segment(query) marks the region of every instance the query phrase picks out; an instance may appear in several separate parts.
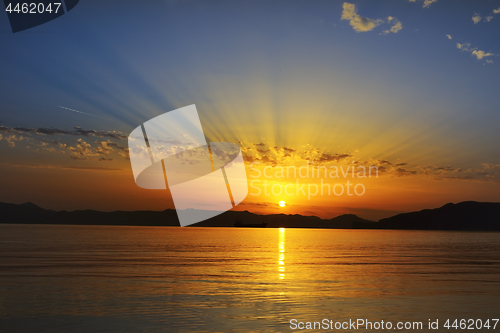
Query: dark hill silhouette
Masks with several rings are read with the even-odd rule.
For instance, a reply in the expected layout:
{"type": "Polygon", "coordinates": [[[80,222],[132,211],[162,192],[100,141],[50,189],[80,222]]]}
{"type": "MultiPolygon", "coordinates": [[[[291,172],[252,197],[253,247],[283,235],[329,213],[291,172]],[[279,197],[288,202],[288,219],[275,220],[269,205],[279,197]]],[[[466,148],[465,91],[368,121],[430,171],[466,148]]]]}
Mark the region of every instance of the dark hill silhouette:
{"type": "Polygon", "coordinates": [[[352,228],[359,229],[394,229],[417,230],[470,230],[493,231],[500,231],[500,203],[492,203],[468,201],[455,204],[449,203],[439,208],[433,209],[426,209],[416,212],[404,213],[388,218],[382,219],[376,223],[371,223],[355,222],[352,228]]]}
{"type": "Polygon", "coordinates": [[[32,203],[14,204],[0,203],[0,223],[35,224],[64,224],[87,225],[134,225],[157,226],[174,226],[179,224],[175,211],[170,209],[163,211],[134,211],[130,212],[126,211],[104,212],[92,210],[62,211],[46,210],[32,203]]]}
{"type": "MultiPolygon", "coordinates": [[[[0,223],[29,224],[64,224],[87,225],[128,225],[151,226],[179,226],[177,215],[173,208],[162,211],[126,211],[104,212],[92,210],[62,211],[46,210],[32,203],[16,204],[0,203],[0,223]]],[[[200,227],[233,227],[236,221],[241,221],[246,224],[257,224],[266,223],[268,227],[311,228],[350,228],[354,222],[362,222],[371,223],[352,214],[339,216],[328,221],[315,216],[289,215],[282,214],[266,215],[260,215],[245,211],[228,211],[220,215],[193,225],[200,227]]]]}
{"type": "Polygon", "coordinates": [[[286,227],[289,228],[331,228],[340,229],[351,228],[354,222],[374,223],[371,221],[365,220],[352,214],[343,215],[330,219],[322,219],[316,216],[305,216],[297,214],[291,215],[282,214],[260,215],[248,212],[249,211],[228,211],[218,216],[198,223],[192,226],[217,227],[232,227],[237,220],[245,224],[257,224],[266,223],[268,228],[286,227]]]}
{"type": "MultiPolygon", "coordinates": [[[[233,227],[236,221],[240,221],[245,224],[267,224],[267,228],[285,227],[289,228],[362,229],[394,229],[417,230],[469,230],[500,231],[500,203],[485,203],[468,201],[456,204],[450,203],[435,209],[425,209],[421,211],[401,214],[375,222],[362,219],[352,214],[343,215],[330,219],[322,219],[316,216],[288,215],[284,214],[260,215],[245,211],[229,211],[212,218],[193,225],[199,227],[233,227]]],[[[126,211],[104,212],[92,210],[62,211],[46,210],[32,203],[16,204],[0,203],[0,223],[29,224],[65,224],[88,225],[126,225],[149,226],[179,226],[177,215],[173,208],[162,211],[126,211]]]]}

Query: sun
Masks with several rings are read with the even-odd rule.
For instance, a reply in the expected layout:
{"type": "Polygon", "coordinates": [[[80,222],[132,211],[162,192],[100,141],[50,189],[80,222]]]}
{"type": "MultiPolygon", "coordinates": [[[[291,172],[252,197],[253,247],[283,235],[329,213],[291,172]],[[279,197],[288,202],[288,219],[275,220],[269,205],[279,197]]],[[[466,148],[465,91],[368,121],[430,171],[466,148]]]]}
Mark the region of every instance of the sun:
{"type": "Polygon", "coordinates": [[[281,201],[278,203],[280,207],[284,207],[286,205],[285,201],[281,201]]]}

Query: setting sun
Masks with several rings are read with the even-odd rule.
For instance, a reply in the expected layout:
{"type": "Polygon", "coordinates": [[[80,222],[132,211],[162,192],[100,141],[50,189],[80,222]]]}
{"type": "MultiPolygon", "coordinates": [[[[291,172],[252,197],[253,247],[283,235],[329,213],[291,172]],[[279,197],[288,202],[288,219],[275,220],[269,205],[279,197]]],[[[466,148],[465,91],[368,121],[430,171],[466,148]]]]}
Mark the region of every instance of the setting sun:
{"type": "Polygon", "coordinates": [[[279,204],[280,207],[284,207],[286,205],[285,201],[280,201],[279,204]]]}

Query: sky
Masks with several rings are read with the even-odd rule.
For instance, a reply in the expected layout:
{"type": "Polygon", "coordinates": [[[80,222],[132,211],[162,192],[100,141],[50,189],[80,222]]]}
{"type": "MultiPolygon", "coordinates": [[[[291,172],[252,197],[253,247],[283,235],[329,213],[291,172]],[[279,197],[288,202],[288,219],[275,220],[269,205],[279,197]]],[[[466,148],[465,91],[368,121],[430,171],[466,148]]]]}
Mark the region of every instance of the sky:
{"type": "Polygon", "coordinates": [[[127,149],[127,136],[132,130],[153,117],[195,103],[207,140],[234,142],[242,148],[251,192],[236,209],[266,214],[275,213],[314,215],[326,218],[348,213],[375,220],[401,212],[439,207],[447,203],[467,200],[500,202],[500,84],[500,1],[393,0],[389,1],[152,1],[146,2],[81,0],[73,10],[51,22],[13,34],[6,14],[0,16],[0,188],[0,202],[33,202],[45,208],[60,210],[90,209],[111,210],[160,210],[174,207],[168,190],[142,190],[134,182],[127,149]],[[362,178],[349,176],[331,177],[285,177],[275,173],[284,168],[308,168],[311,173],[319,168],[360,171],[362,166],[378,168],[377,176],[362,178]],[[344,194],[313,194],[315,187],[327,183],[344,194]],[[348,195],[346,181],[358,186],[358,194],[348,195]],[[264,182],[275,189],[275,194],[266,195],[264,182]],[[277,204],[283,199],[288,204],[282,209],[277,204]],[[296,189],[303,185],[308,189],[303,193],[296,189]],[[290,194],[282,193],[287,184],[290,194]]]}

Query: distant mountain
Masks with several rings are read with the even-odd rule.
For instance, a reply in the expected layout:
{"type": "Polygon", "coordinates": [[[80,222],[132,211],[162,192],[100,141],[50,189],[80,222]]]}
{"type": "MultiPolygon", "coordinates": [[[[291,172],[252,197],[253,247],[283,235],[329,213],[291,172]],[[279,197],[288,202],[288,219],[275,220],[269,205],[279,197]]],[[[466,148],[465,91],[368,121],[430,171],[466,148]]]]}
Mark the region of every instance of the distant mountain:
{"type": "MultiPolygon", "coordinates": [[[[266,224],[268,228],[284,227],[289,228],[361,229],[393,229],[416,230],[469,230],[500,231],[500,203],[462,202],[457,204],[450,203],[435,209],[426,209],[421,211],[401,214],[375,222],[366,220],[352,214],[346,214],[330,219],[324,219],[314,216],[290,215],[282,214],[260,215],[245,211],[229,211],[207,220],[191,225],[197,227],[233,227],[236,221],[240,221],[244,224],[266,224]]],[[[149,226],[179,226],[177,215],[174,209],[169,209],[162,211],[126,211],[104,212],[92,210],[60,211],[46,210],[32,203],[16,204],[0,203],[0,223],[29,224],[65,224],[88,225],[126,225],[149,226]]]]}
{"type": "Polygon", "coordinates": [[[500,231],[500,203],[489,203],[468,201],[455,204],[449,203],[439,208],[433,209],[425,209],[417,212],[405,213],[388,218],[382,219],[376,223],[355,222],[352,227],[355,229],[394,229],[417,230],[465,230],[500,231]]]}
{"type": "MultiPolygon", "coordinates": [[[[92,210],[60,211],[46,210],[32,203],[16,204],[0,203],[0,223],[29,224],[64,224],[87,225],[127,225],[150,226],[179,226],[177,215],[174,209],[169,209],[162,211],[126,211],[104,212],[92,210]]],[[[233,227],[236,221],[240,221],[246,224],[257,224],[266,223],[268,227],[309,228],[351,228],[353,222],[374,223],[351,214],[343,215],[327,220],[314,216],[276,214],[272,215],[260,215],[244,211],[228,211],[210,219],[191,225],[199,227],[233,227]]]]}
{"type": "Polygon", "coordinates": [[[46,210],[32,203],[16,204],[0,203],[0,223],[35,224],[64,224],[87,225],[133,225],[156,226],[179,226],[176,212],[170,208],[164,211],[126,211],[104,212],[92,210],[60,211],[46,210]]]}
{"type": "Polygon", "coordinates": [[[330,219],[324,219],[314,216],[305,216],[297,214],[291,215],[282,214],[260,215],[248,212],[249,211],[229,211],[220,215],[193,225],[193,226],[214,227],[233,227],[236,221],[240,221],[244,224],[257,224],[266,223],[268,228],[277,228],[281,227],[294,228],[304,228],[347,229],[351,228],[354,222],[373,223],[372,221],[365,220],[352,214],[343,215],[330,219]]]}

